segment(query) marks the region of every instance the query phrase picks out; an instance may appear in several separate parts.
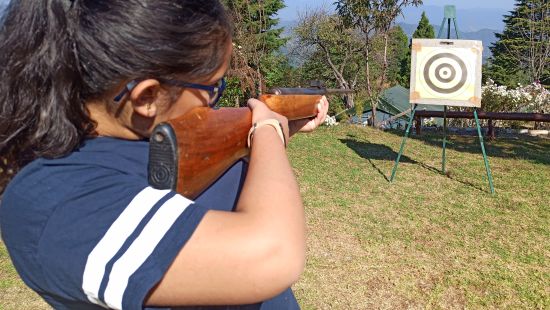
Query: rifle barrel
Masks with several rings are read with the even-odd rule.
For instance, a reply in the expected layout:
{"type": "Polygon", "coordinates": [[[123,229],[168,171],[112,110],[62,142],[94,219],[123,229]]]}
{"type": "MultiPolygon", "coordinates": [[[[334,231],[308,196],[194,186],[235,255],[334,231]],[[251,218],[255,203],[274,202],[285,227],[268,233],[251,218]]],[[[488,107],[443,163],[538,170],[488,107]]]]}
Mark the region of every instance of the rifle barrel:
{"type": "Polygon", "coordinates": [[[350,94],[355,92],[350,89],[336,89],[314,88],[274,88],[269,91],[269,94],[280,95],[320,95],[343,94],[350,94]]]}

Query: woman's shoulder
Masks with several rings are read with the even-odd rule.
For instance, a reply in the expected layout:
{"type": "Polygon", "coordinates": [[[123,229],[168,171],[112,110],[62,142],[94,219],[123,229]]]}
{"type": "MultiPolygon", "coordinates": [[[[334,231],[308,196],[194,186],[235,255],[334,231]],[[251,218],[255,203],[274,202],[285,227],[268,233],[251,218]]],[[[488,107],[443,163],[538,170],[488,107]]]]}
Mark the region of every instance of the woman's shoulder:
{"type": "Polygon", "coordinates": [[[4,197],[14,194],[31,199],[45,199],[52,196],[58,197],[79,187],[91,187],[95,182],[100,182],[106,185],[113,182],[119,182],[123,179],[140,183],[146,184],[148,153],[148,143],[140,141],[128,141],[106,138],[97,138],[85,141],[80,148],[61,158],[50,159],[40,158],[30,163],[21,170],[7,186],[4,197]]]}
{"type": "Polygon", "coordinates": [[[115,208],[121,202],[129,201],[147,186],[147,147],[142,143],[130,144],[125,141],[116,141],[112,139],[96,139],[85,142],[81,148],[62,158],[50,159],[40,158],[30,163],[21,170],[8,185],[3,195],[0,207],[0,226],[7,236],[7,230],[11,229],[20,233],[22,229],[30,230],[24,233],[31,238],[39,238],[41,231],[48,223],[54,214],[65,216],[77,217],[79,212],[97,212],[103,208],[115,208]]]}

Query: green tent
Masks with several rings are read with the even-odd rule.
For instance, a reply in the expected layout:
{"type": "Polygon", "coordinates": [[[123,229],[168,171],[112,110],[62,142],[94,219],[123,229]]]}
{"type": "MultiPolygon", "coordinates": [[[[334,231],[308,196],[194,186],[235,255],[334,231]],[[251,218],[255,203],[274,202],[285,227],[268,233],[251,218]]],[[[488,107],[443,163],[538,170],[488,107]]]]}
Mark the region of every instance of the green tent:
{"type": "MultiPolygon", "coordinates": [[[[398,85],[386,90],[380,98],[378,108],[383,113],[387,113],[392,116],[398,115],[408,111],[412,108],[410,101],[410,90],[399,85],[398,85]]],[[[419,105],[417,109],[419,110],[434,111],[443,111],[445,107],[438,105],[419,105]]],[[[399,118],[401,122],[408,122],[410,116],[410,112],[399,118]]],[[[434,119],[434,120],[438,126],[443,126],[443,119],[434,119]]],[[[370,108],[364,112],[369,114],[372,110],[370,108]]]]}

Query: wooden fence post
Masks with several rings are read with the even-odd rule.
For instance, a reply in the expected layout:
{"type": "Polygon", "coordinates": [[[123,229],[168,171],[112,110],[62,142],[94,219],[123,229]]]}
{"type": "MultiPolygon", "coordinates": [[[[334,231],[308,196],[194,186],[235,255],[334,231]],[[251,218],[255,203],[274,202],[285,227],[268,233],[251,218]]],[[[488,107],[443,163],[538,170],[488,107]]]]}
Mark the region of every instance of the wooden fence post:
{"type": "Polygon", "coordinates": [[[422,120],[423,119],[419,117],[415,117],[415,123],[416,135],[419,136],[421,135],[422,120]]]}
{"type": "Polygon", "coordinates": [[[496,139],[496,135],[494,126],[493,121],[492,119],[488,119],[488,129],[487,136],[489,140],[493,140],[496,139]]]}

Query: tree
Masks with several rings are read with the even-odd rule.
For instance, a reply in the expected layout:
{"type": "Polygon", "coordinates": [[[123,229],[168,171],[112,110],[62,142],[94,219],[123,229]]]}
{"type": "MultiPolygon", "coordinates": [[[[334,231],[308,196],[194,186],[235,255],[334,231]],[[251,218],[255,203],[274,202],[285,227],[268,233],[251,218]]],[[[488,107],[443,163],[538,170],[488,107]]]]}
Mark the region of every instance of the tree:
{"type": "Polygon", "coordinates": [[[406,80],[406,76],[410,76],[410,69],[409,74],[404,77],[402,71],[403,63],[410,62],[410,54],[409,39],[400,26],[396,26],[390,30],[389,39],[390,44],[389,49],[390,58],[388,57],[389,61],[388,74],[388,81],[392,84],[396,84],[409,85],[401,83],[406,80]]]}
{"type": "Polygon", "coordinates": [[[231,15],[235,25],[234,38],[233,61],[228,76],[231,86],[239,85],[239,90],[230,91],[234,98],[228,100],[239,102],[239,98],[254,96],[266,90],[266,76],[271,74],[271,67],[264,64],[273,64],[267,59],[273,56],[288,41],[280,36],[284,29],[276,27],[280,21],[275,17],[279,10],[285,7],[283,0],[223,0],[231,15]]]}
{"type": "Polygon", "coordinates": [[[426,15],[424,11],[421,16],[421,18],[417,27],[412,37],[415,38],[423,38],[430,39],[435,38],[435,32],[426,15]]]}
{"type": "MultiPolygon", "coordinates": [[[[426,15],[423,11],[421,18],[417,27],[412,37],[416,39],[431,39],[435,38],[435,32],[426,15]]],[[[400,75],[401,77],[400,84],[410,86],[411,62],[411,55],[410,44],[409,47],[407,58],[402,61],[401,66],[401,70],[400,75]]]]}
{"type": "MultiPolygon", "coordinates": [[[[318,70],[323,70],[323,68],[329,68],[332,78],[331,80],[335,80],[338,88],[345,89],[355,89],[359,80],[362,61],[362,55],[361,40],[356,31],[352,28],[345,27],[341,18],[337,15],[329,15],[325,10],[318,10],[301,15],[298,25],[294,30],[297,40],[297,45],[296,49],[305,53],[309,53],[308,58],[316,61],[307,63],[310,67],[308,71],[313,69],[318,70]],[[314,66],[319,63],[323,64],[324,67],[314,66]]],[[[351,95],[346,97],[346,108],[350,108],[354,106],[354,97],[351,95]]],[[[326,75],[322,72],[316,72],[321,76],[326,75]]]]}
{"type": "Polygon", "coordinates": [[[516,0],[515,8],[510,14],[504,16],[505,28],[503,33],[497,34],[497,42],[490,47],[493,54],[486,71],[487,75],[498,84],[514,87],[517,83],[528,84],[534,82],[539,82],[546,86],[550,86],[550,2],[546,0],[516,0]]]}
{"type": "Polygon", "coordinates": [[[344,23],[347,27],[355,27],[360,30],[363,36],[363,42],[365,58],[365,72],[368,96],[372,107],[372,125],[376,127],[376,113],[379,97],[382,92],[386,82],[388,67],[388,48],[389,32],[397,16],[401,14],[404,7],[411,5],[417,6],[422,3],[422,0],[339,0],[335,2],[338,13],[343,19],[344,23]],[[382,68],[379,75],[373,76],[371,71],[373,46],[375,43],[373,38],[378,35],[382,40],[382,68]]]}

